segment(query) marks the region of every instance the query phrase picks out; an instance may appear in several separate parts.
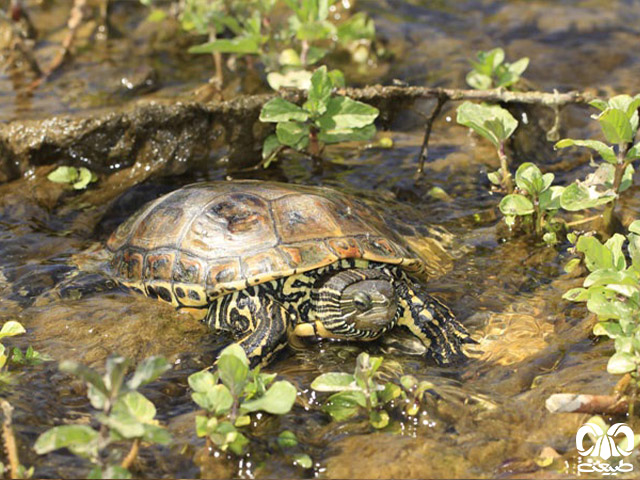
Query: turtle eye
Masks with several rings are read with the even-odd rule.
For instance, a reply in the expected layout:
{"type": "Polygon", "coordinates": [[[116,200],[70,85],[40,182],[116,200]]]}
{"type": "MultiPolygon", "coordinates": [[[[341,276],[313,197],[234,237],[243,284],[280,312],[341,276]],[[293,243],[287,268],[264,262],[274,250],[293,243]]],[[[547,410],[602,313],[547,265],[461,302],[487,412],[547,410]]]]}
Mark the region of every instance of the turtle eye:
{"type": "Polygon", "coordinates": [[[357,292],[354,297],[354,304],[356,309],[362,312],[366,311],[370,309],[372,305],[372,300],[369,294],[365,292],[357,292]]]}

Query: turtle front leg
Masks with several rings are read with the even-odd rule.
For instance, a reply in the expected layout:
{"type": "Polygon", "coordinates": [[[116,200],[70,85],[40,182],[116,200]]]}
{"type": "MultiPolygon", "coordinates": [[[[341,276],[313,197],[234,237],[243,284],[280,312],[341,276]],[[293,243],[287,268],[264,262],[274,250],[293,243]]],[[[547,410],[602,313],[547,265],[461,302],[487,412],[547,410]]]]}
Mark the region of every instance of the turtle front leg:
{"type": "Polygon", "coordinates": [[[260,294],[252,289],[232,293],[219,299],[210,307],[207,322],[213,329],[231,331],[238,339],[237,343],[243,348],[252,365],[266,364],[276,352],[286,346],[289,328],[291,324],[289,311],[282,304],[264,293],[260,294]]]}
{"type": "Polygon", "coordinates": [[[464,343],[475,343],[464,326],[458,322],[452,312],[438,300],[427,293],[417,284],[407,281],[399,285],[400,306],[403,310],[397,324],[406,327],[428,347],[430,354],[436,363],[443,365],[452,363],[466,357],[462,349],[464,343]]]}

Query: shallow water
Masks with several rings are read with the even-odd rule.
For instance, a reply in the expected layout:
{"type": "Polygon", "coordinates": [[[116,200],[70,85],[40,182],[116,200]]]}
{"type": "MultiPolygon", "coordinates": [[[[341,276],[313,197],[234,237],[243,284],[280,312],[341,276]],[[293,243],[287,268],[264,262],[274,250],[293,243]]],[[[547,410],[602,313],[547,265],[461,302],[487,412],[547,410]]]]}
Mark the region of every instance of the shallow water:
{"type": "MultiPolygon", "coordinates": [[[[84,193],[69,192],[44,180],[44,171],[0,186],[0,322],[17,318],[29,332],[5,343],[22,347],[29,345],[57,360],[74,359],[99,368],[112,351],[140,360],[154,353],[167,356],[175,368],[142,391],[157,405],[159,418],[175,436],[171,446],[144,449],[137,468],[146,477],[188,477],[198,476],[376,478],[575,476],[575,431],[586,419],[585,415],[549,414],[543,404],[549,394],[563,392],[600,393],[610,391],[617,379],[604,371],[614,345],[589,338],[592,322],[583,307],[562,301],[562,293],[580,282],[563,274],[568,244],[552,248],[509,235],[496,210],[498,199],[490,194],[485,172],[498,166],[488,145],[446,119],[455,114],[451,106],[436,123],[430,147],[430,161],[423,176],[415,176],[416,156],[422,140],[421,118],[410,110],[396,118],[388,135],[395,141],[393,149],[340,147],[329,151],[331,160],[321,167],[291,155],[268,170],[245,173],[202,167],[172,178],[124,176],[101,183],[84,193]],[[216,336],[195,320],[153,300],[112,289],[60,299],[54,286],[71,281],[78,255],[102,241],[142,203],[192,181],[224,179],[229,176],[332,186],[372,202],[384,215],[426,232],[425,226],[435,228],[453,259],[446,273],[427,287],[444,300],[479,341],[473,358],[461,367],[439,368],[413,357],[390,352],[386,358],[407,373],[432,382],[439,397],[429,400],[416,423],[397,417],[387,431],[374,433],[363,422],[333,423],[321,412],[308,384],[321,372],[351,370],[360,351],[380,352],[383,346],[325,343],[290,350],[267,368],[297,385],[302,397],[291,414],[259,423],[250,456],[239,462],[194,461],[203,444],[192,428],[196,407],[190,400],[186,376],[211,364],[227,339],[216,336]],[[274,437],[285,428],[294,431],[314,463],[314,469],[301,471],[274,447],[274,437]],[[534,461],[547,446],[564,456],[552,469],[542,470],[534,461]],[[433,186],[443,188],[449,196],[441,200],[429,194],[433,186]]],[[[463,87],[469,59],[477,49],[504,46],[511,61],[527,54],[532,60],[525,77],[542,89],[597,89],[603,94],[635,92],[640,54],[637,46],[640,5],[631,1],[469,1],[451,2],[358,2],[373,16],[395,59],[379,82],[399,78],[411,83],[463,87]]],[[[206,81],[207,67],[191,64],[160,40],[149,47],[150,27],[141,21],[145,11],[118,3],[112,17],[126,34],[94,47],[106,56],[90,63],[94,50],[82,50],[73,66],[25,100],[17,95],[8,76],[0,77],[5,94],[0,101],[0,118],[40,117],[61,112],[111,108],[131,100],[114,93],[114,84],[143,60],[157,69],[162,82],[151,98],[171,98],[206,81]],[[123,56],[133,37],[138,48],[132,56],[123,56]]],[[[13,405],[22,462],[36,467],[36,477],[86,476],[86,466],[64,451],[38,458],[28,446],[51,425],[88,420],[91,412],[81,384],[58,372],[55,361],[27,369],[18,383],[1,392],[13,405]]],[[[532,126],[514,145],[519,161],[534,160],[544,169],[553,170],[562,185],[584,176],[590,167],[584,152],[556,154],[532,126]]],[[[583,139],[596,131],[586,108],[568,108],[563,114],[563,135],[583,139]]],[[[69,3],[61,2],[34,12],[36,23],[56,17],[62,25],[69,3]]],[[[638,218],[637,187],[629,190],[619,209],[623,218],[638,218]]],[[[60,33],[52,30],[47,39],[59,39],[60,33]]],[[[638,457],[630,457],[637,471],[638,457]]]]}

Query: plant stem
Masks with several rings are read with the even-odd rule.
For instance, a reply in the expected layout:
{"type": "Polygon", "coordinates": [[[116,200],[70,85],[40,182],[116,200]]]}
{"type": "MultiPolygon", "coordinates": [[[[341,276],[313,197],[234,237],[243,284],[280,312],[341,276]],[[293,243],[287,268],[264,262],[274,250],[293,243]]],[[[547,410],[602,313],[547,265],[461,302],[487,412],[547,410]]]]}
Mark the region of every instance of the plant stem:
{"type": "Polygon", "coordinates": [[[630,162],[625,159],[626,155],[629,149],[632,145],[632,143],[620,144],[619,147],[617,157],[617,164],[615,165],[614,180],[612,187],[616,195],[612,201],[606,207],[603,213],[603,226],[606,231],[610,233],[612,226],[612,222],[615,209],[620,192],[619,191],[625,171],[630,162]]]}
{"type": "Polygon", "coordinates": [[[418,173],[422,173],[424,169],[424,164],[428,157],[428,144],[434,121],[440,113],[443,107],[447,100],[447,97],[441,95],[437,97],[437,102],[431,114],[428,118],[425,125],[425,132],[422,146],[418,157],[419,161],[418,173]]]}
{"type": "Polygon", "coordinates": [[[128,470],[131,466],[135,460],[138,454],[140,445],[141,442],[139,438],[135,438],[128,453],[121,463],[121,467],[128,470]]]}
{"type": "MultiPolygon", "coordinates": [[[[214,77],[218,85],[217,85],[221,90],[223,83],[223,77],[222,54],[218,51],[213,52],[214,68],[215,68],[214,77]]],[[[209,42],[212,42],[216,40],[217,36],[216,29],[212,28],[209,35],[209,42]]]]}
{"type": "Polygon", "coordinates": [[[537,197],[533,199],[534,211],[535,232],[537,237],[541,237],[543,230],[543,215],[540,209],[539,200],[537,197]]]}
{"type": "Polygon", "coordinates": [[[310,155],[315,159],[319,158],[320,152],[320,147],[318,139],[318,132],[315,127],[311,126],[309,136],[309,143],[308,150],[310,155]]]}
{"type": "Polygon", "coordinates": [[[502,185],[509,194],[513,193],[514,189],[512,178],[509,168],[508,158],[504,150],[504,142],[501,142],[497,152],[500,160],[500,166],[502,177],[502,185]]]}
{"type": "Polygon", "coordinates": [[[9,402],[3,399],[0,402],[4,418],[2,425],[2,438],[4,443],[5,451],[9,464],[9,477],[14,479],[21,478],[19,475],[20,465],[17,447],[12,427],[12,414],[13,408],[9,403],[9,402]]]}

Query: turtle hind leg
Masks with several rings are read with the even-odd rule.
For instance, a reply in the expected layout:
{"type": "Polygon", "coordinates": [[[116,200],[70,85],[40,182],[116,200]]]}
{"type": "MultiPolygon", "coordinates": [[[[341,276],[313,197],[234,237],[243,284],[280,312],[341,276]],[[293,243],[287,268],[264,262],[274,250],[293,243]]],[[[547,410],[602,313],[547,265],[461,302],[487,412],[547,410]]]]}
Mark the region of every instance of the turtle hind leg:
{"type": "Polygon", "coordinates": [[[238,340],[237,342],[246,353],[252,367],[256,365],[268,363],[275,353],[286,346],[291,322],[291,315],[284,305],[267,295],[259,294],[252,289],[233,293],[221,298],[209,309],[208,323],[214,329],[231,331],[238,340]]]}
{"type": "Polygon", "coordinates": [[[400,304],[404,310],[399,319],[398,324],[407,328],[428,347],[429,355],[437,364],[444,365],[455,363],[467,358],[462,346],[467,343],[475,343],[464,326],[460,324],[448,307],[427,293],[418,285],[408,282],[400,292],[400,304]]]}

